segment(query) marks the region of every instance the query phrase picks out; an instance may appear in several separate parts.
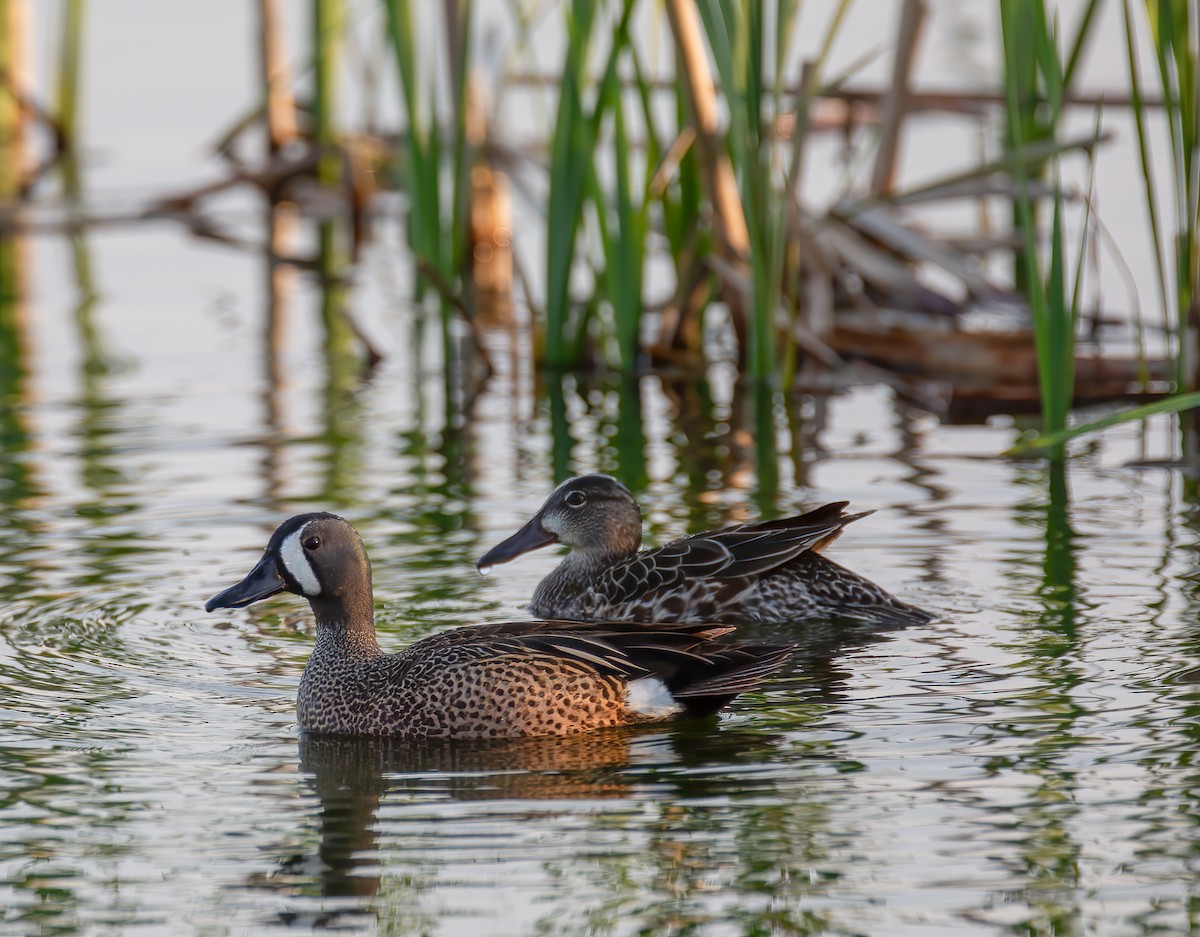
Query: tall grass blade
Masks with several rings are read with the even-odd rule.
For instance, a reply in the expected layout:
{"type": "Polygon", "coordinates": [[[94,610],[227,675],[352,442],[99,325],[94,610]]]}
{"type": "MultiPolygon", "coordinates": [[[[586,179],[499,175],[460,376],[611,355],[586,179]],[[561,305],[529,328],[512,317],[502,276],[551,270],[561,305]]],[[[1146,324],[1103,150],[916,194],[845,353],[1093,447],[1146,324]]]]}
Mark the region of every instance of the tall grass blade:
{"type": "Polygon", "coordinates": [[[452,112],[454,116],[454,132],[452,140],[452,182],[451,215],[448,230],[449,241],[444,250],[445,263],[442,267],[442,274],[448,278],[463,269],[468,241],[468,196],[470,191],[469,176],[473,154],[467,144],[468,85],[468,64],[470,60],[474,0],[456,0],[445,4],[447,42],[452,46],[451,64],[454,69],[451,85],[454,93],[452,112]]]}
{"type": "MultiPolygon", "coordinates": [[[[1023,160],[1015,161],[1018,193],[1013,203],[1023,244],[1024,285],[1032,310],[1044,427],[1051,433],[1065,428],[1073,397],[1075,311],[1067,301],[1065,247],[1062,223],[1063,204],[1061,186],[1056,173],[1050,245],[1050,268],[1043,279],[1039,254],[1034,199],[1029,186],[1029,174],[1023,160]]],[[[1053,26],[1041,1],[1027,3],[1022,0],[1001,0],[1000,11],[1005,68],[1005,95],[1009,118],[1010,146],[1017,153],[1028,143],[1024,135],[1030,131],[1040,138],[1055,138],[1064,94],[1063,74],[1053,26]],[[1045,90],[1046,104],[1041,105],[1041,90],[1045,90]]]]}
{"type": "MultiPolygon", "coordinates": [[[[1167,277],[1160,228],[1160,218],[1146,128],[1146,108],[1141,88],[1140,71],[1138,67],[1131,9],[1132,0],[1124,0],[1122,4],[1129,77],[1129,89],[1138,147],[1139,162],[1145,194],[1145,200],[1154,256],[1154,266],[1160,302],[1165,314],[1168,304],[1167,277]]],[[[1176,360],[1179,361],[1178,343],[1182,338],[1173,327],[1168,333],[1175,348],[1176,360]]],[[[1177,368],[1177,382],[1184,376],[1177,368]]]]}
{"type": "MultiPolygon", "coordinates": [[[[650,135],[650,146],[647,157],[649,165],[658,165],[655,178],[663,177],[657,184],[662,214],[662,229],[677,270],[681,269],[685,252],[699,258],[710,252],[712,242],[707,226],[701,225],[703,184],[693,133],[683,129],[668,148],[655,130],[657,125],[655,112],[648,92],[649,84],[642,75],[639,59],[635,48],[633,56],[642,95],[642,109],[643,119],[650,135]],[[671,165],[659,165],[670,161],[671,165]]],[[[680,128],[687,128],[686,92],[681,81],[677,80],[674,86],[675,110],[675,125],[680,128]]]]}
{"type": "MultiPolygon", "coordinates": [[[[649,171],[636,184],[629,164],[634,150],[627,128],[622,89],[618,77],[617,61],[628,50],[633,51],[628,40],[628,17],[622,15],[613,30],[608,63],[597,97],[592,127],[595,138],[600,138],[600,117],[612,115],[612,156],[615,172],[611,197],[603,191],[595,164],[589,179],[589,188],[595,209],[604,259],[603,289],[614,318],[618,360],[621,370],[632,371],[638,360],[642,302],[643,276],[646,248],[649,171]]],[[[643,99],[648,95],[648,89],[642,89],[643,99]]],[[[633,9],[630,3],[626,8],[627,13],[633,9]]]]}
{"type": "MultiPolygon", "coordinates": [[[[421,94],[421,72],[413,7],[407,0],[386,0],[388,30],[397,64],[408,122],[404,142],[408,165],[408,193],[410,207],[407,221],[409,243],[416,256],[446,276],[441,247],[440,165],[436,133],[433,128],[433,117],[427,104],[431,97],[421,94]]],[[[423,291],[427,285],[424,279],[418,277],[418,290],[423,291]]]]}
{"type": "Polygon", "coordinates": [[[1070,427],[1043,433],[1031,438],[1022,440],[1006,451],[1005,455],[1022,455],[1038,450],[1051,451],[1059,449],[1067,442],[1116,426],[1145,419],[1154,415],[1176,413],[1200,407],[1200,392],[1192,392],[1173,396],[1140,406],[1111,413],[1103,417],[1070,427]]]}
{"type": "Polygon", "coordinates": [[[71,152],[75,148],[78,117],[79,81],[82,63],[82,46],[85,0],[68,0],[63,15],[63,28],[60,49],[56,113],[57,123],[67,150],[71,152]]]}
{"type": "Polygon", "coordinates": [[[335,103],[337,88],[337,71],[342,40],[343,20],[342,0],[313,0],[314,81],[313,115],[315,140],[318,150],[318,177],[324,185],[336,186],[341,179],[341,165],[336,146],[335,122],[336,118],[335,103]]]}
{"type": "MultiPolygon", "coordinates": [[[[771,38],[762,3],[727,4],[714,0],[703,0],[698,6],[729,110],[728,147],[737,176],[750,239],[749,258],[752,295],[747,361],[748,374],[757,380],[778,379],[787,356],[780,354],[778,318],[783,302],[783,266],[789,220],[793,209],[792,191],[804,134],[800,126],[794,135],[792,169],[781,177],[776,166],[775,142],[769,119],[783,113],[782,77],[778,72],[794,28],[798,6],[784,1],[774,6],[776,34],[771,38]],[[768,61],[778,73],[769,77],[768,61]]],[[[834,11],[800,101],[793,104],[801,122],[819,74],[843,22],[851,0],[842,0],[834,11]]]]}
{"type": "Polygon", "coordinates": [[[616,158],[616,216],[619,225],[614,237],[606,238],[606,289],[615,317],[620,364],[623,370],[633,370],[638,353],[646,222],[644,193],[635,203],[628,157],[631,149],[625,123],[624,110],[618,95],[613,107],[614,125],[614,147],[616,158]]]}
{"type": "Polygon", "coordinates": [[[1200,12],[1194,11],[1194,0],[1147,0],[1146,4],[1154,43],[1172,155],[1172,199],[1175,210],[1175,309],[1180,339],[1179,371],[1180,387],[1200,387],[1200,332],[1194,324],[1200,303],[1200,208],[1200,90],[1200,41],[1194,33],[1200,26],[1200,12]]]}
{"type": "Polygon", "coordinates": [[[588,176],[591,171],[593,135],[584,111],[583,92],[590,35],[596,10],[595,5],[585,0],[572,0],[567,15],[567,48],[550,154],[550,178],[547,212],[547,286],[544,354],[547,363],[560,369],[577,362],[576,349],[581,346],[583,326],[571,320],[570,281],[588,176]]]}
{"type": "Polygon", "coordinates": [[[1071,87],[1078,67],[1082,59],[1082,55],[1092,34],[1095,15],[1099,9],[1101,0],[1089,0],[1083,11],[1067,58],[1066,64],[1062,71],[1064,87],[1071,87]]]}
{"type": "MultiPolygon", "coordinates": [[[[313,113],[315,142],[318,148],[317,176],[323,185],[336,189],[341,180],[341,157],[337,146],[336,119],[337,76],[340,61],[344,25],[342,0],[313,0],[314,89],[313,113]]],[[[318,269],[322,283],[321,317],[326,336],[327,394],[334,395],[345,391],[357,375],[356,337],[344,310],[344,287],[346,255],[340,226],[330,219],[318,224],[318,269]]]]}

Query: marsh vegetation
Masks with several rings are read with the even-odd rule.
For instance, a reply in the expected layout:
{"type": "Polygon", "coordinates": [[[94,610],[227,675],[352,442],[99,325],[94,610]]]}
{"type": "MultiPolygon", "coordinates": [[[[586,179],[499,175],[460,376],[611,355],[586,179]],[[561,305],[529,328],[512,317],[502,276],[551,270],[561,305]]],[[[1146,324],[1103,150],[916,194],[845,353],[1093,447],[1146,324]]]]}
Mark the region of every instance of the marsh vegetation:
{"type": "Polygon", "coordinates": [[[1197,520],[1192,406],[1197,389],[1197,4],[1192,0],[1037,2],[401,2],[394,0],[122,5],[2,0],[0,21],[0,678],[7,704],[0,736],[0,931],[19,933],[289,932],[334,927],[391,933],[1186,933],[1195,921],[1197,520]],[[547,550],[479,578],[472,561],[535,511],[557,480],[588,470],[616,474],[645,507],[647,542],[841,500],[876,513],[853,526],[828,554],[940,617],[933,625],[884,632],[825,623],[787,634],[747,628],[749,640],[802,642],[792,669],[718,723],[508,748],[327,744],[294,737],[296,681],[312,646],[311,623],[286,602],[210,619],[202,601],[244,571],[281,517],[321,508],[347,515],[373,557],[380,639],[389,651],[461,622],[514,618],[558,558],[547,550]]]}

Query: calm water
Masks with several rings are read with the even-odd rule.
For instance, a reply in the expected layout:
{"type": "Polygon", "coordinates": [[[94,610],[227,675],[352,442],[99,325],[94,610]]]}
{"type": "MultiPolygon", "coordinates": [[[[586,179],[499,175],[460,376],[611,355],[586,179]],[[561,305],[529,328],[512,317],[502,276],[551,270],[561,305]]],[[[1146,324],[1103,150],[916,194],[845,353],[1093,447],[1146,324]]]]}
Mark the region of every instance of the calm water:
{"type": "MultiPolygon", "coordinates": [[[[706,381],[537,379],[495,339],[496,378],[445,388],[433,318],[413,308],[397,219],[387,211],[351,286],[351,309],[387,358],[366,380],[322,352],[317,282],[286,276],[271,300],[263,257],[192,238],[172,223],[94,229],[77,243],[49,233],[0,246],[17,254],[26,299],[0,308],[0,935],[341,933],[462,935],[599,934],[1066,935],[1178,934],[1200,930],[1200,630],[1197,625],[1197,511],[1184,479],[1160,462],[1172,453],[1169,421],[1109,433],[1061,474],[996,457],[1014,438],[1010,426],[945,426],[876,385],[765,411],[718,366],[706,381]],[[287,596],[240,613],[205,615],[203,600],[245,573],[279,520],[300,510],[335,509],[359,526],[374,561],[380,640],[393,649],[446,626],[515,617],[557,557],[547,550],[479,577],[472,560],[527,517],[564,472],[617,472],[641,498],[651,539],[845,499],[878,513],[852,526],[830,555],[942,616],[931,626],[877,634],[836,624],[747,634],[802,642],[792,669],[719,720],[648,731],[499,745],[405,745],[301,740],[294,726],[294,693],[314,635],[302,602],[287,596]],[[762,413],[777,426],[781,452],[773,453],[762,413]],[[262,325],[274,309],[273,354],[262,325]]],[[[213,72],[210,49],[246,28],[244,5],[225,1],[181,28],[154,5],[135,4],[153,53],[187,73],[170,108],[157,99],[118,15],[95,19],[89,182],[120,205],[196,181],[199,146],[254,99],[251,57],[213,72]]],[[[222,226],[253,241],[263,236],[262,206],[237,194],[217,201],[222,226]]],[[[295,251],[312,250],[313,231],[301,229],[295,251]]]]}
{"type": "Polygon", "coordinates": [[[1114,433],[1057,479],[1040,466],[993,458],[1013,437],[1006,427],[944,427],[875,386],[801,403],[806,445],[777,459],[775,492],[759,482],[746,403],[718,373],[704,387],[645,378],[633,385],[540,384],[497,354],[502,373],[480,391],[465,421],[407,350],[425,340],[379,257],[368,260],[358,306],[390,356],[369,380],[331,390],[313,323],[319,292],[301,279],[288,303],[289,337],[271,372],[260,339],[262,260],[193,243],[166,226],[94,234],[87,247],[112,296],[81,312],[72,295],[69,247],[54,237],[29,239],[24,374],[10,379],[0,510],[0,680],[6,691],[0,735],[0,933],[243,934],[330,928],[395,934],[666,933],[994,934],[1176,934],[1194,928],[1200,815],[1197,733],[1196,523],[1178,476],[1145,463],[1169,452],[1168,423],[1114,433]],[[789,674],[718,721],[647,732],[499,746],[308,744],[294,730],[293,695],[313,634],[300,602],[290,597],[228,616],[203,614],[203,599],[244,573],[281,517],[318,506],[339,510],[360,526],[375,564],[380,633],[391,648],[460,622],[514,617],[556,557],[544,551],[480,578],[471,560],[538,506],[557,468],[618,470],[639,488],[652,538],[842,498],[879,512],[851,528],[832,555],[944,616],[931,626],[880,635],[831,625],[793,632],[806,645],[789,674]]]}

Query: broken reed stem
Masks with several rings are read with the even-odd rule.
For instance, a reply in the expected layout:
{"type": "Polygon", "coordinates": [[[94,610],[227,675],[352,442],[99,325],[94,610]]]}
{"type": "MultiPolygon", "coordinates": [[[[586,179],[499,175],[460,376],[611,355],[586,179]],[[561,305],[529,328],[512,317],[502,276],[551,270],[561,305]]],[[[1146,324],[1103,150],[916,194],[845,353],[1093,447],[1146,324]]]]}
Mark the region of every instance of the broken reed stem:
{"type": "Polygon", "coordinates": [[[26,156],[25,147],[25,109],[22,105],[24,90],[28,87],[27,62],[24,42],[29,20],[26,0],[0,0],[0,74],[5,77],[7,87],[0,89],[0,199],[16,200],[20,196],[26,156]]]}
{"type": "MultiPolygon", "coordinates": [[[[716,89],[711,72],[700,21],[694,0],[667,0],[666,9],[674,36],[682,82],[691,105],[697,133],[696,142],[700,161],[708,178],[709,193],[718,224],[718,235],[732,261],[744,270],[749,250],[749,233],[737,183],[729,155],[721,144],[716,89]]],[[[722,290],[740,350],[747,347],[749,331],[748,314],[743,298],[722,290]]]]}
{"type": "Polygon", "coordinates": [[[883,110],[879,131],[879,143],[870,191],[877,196],[890,190],[893,184],[901,128],[910,104],[909,78],[926,10],[925,0],[905,0],[899,24],[896,49],[893,65],[891,86],[884,96],[882,103],[883,110]]]}
{"type": "Polygon", "coordinates": [[[275,154],[294,140],[298,134],[295,100],[292,92],[290,67],[284,48],[283,19],[279,0],[260,0],[260,46],[261,76],[264,93],[269,153],[275,154]]]}
{"type": "Polygon", "coordinates": [[[737,258],[744,258],[749,251],[749,234],[735,176],[728,156],[721,146],[716,88],[711,74],[701,23],[693,0],[667,0],[666,8],[675,37],[683,79],[691,103],[697,131],[697,140],[709,177],[713,206],[720,223],[723,237],[730,254],[737,258]]]}

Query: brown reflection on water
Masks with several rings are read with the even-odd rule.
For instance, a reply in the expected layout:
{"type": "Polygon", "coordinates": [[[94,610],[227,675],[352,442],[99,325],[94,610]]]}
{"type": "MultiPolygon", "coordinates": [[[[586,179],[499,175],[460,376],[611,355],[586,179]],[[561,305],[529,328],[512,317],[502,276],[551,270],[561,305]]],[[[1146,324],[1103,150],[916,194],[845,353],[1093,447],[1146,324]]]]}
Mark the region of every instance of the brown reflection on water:
{"type": "Polygon", "coordinates": [[[813,889],[806,880],[789,881],[790,868],[810,868],[825,859],[818,844],[829,835],[829,816],[823,808],[810,809],[799,791],[782,792],[773,769],[788,756],[785,739],[772,733],[724,728],[715,732],[710,722],[684,723],[634,743],[634,761],[627,770],[634,782],[627,810],[607,811],[586,828],[584,850],[569,854],[551,850],[541,861],[559,886],[536,930],[548,933],[606,933],[629,929],[648,934],[699,932],[717,921],[737,920],[739,933],[807,932],[789,906],[795,896],[813,889]]]}
{"type": "Polygon", "coordinates": [[[299,216],[297,206],[288,200],[272,199],[267,205],[266,222],[268,233],[264,247],[266,298],[263,327],[263,397],[264,419],[262,470],[265,497],[272,501],[277,500],[282,490],[282,444],[288,435],[283,401],[287,395],[287,377],[284,363],[289,321],[297,274],[295,262],[299,216]]]}
{"type": "MultiPolygon", "coordinates": [[[[371,739],[304,735],[299,740],[300,769],[318,799],[312,853],[286,853],[275,875],[248,880],[247,887],[332,899],[361,899],[347,903],[325,902],[315,914],[315,922],[325,926],[365,916],[375,918],[390,912],[374,900],[386,891],[389,907],[398,890],[405,895],[406,914],[411,914],[418,894],[439,886],[403,870],[436,866],[441,847],[428,837],[426,812],[444,801],[512,801],[511,815],[516,822],[524,814],[520,802],[591,801],[640,798],[639,790],[652,782],[657,788],[659,822],[650,822],[648,847],[638,860],[655,868],[653,888],[666,887],[681,894],[704,891],[709,864],[701,835],[706,808],[677,806],[693,799],[723,797],[737,764],[769,764],[778,754],[780,738],[764,732],[716,731],[711,719],[666,730],[662,727],[604,730],[564,738],[469,741],[371,739]],[[381,805],[418,807],[420,842],[406,838],[407,814],[380,816],[381,805]],[[379,856],[407,852],[398,869],[390,873],[379,856]],[[657,775],[658,764],[670,767],[669,775],[657,775]]],[[[598,874],[625,863],[630,856],[610,853],[596,844],[587,850],[586,865],[598,874]]],[[[471,819],[461,828],[451,828],[452,817],[445,817],[446,849],[454,852],[471,833],[471,819]]],[[[637,880],[613,892],[614,909],[637,893],[648,883],[637,880]]],[[[746,778],[738,793],[772,791],[770,780],[746,778]]],[[[297,905],[280,915],[289,922],[298,919],[303,913],[297,905]]],[[[629,817],[639,827],[642,814],[637,809],[629,817]]],[[[562,868],[567,880],[578,872],[562,868]]]]}
{"type": "MultiPolygon", "coordinates": [[[[246,884],[253,888],[308,893],[313,884],[321,898],[373,898],[381,889],[379,808],[384,798],[535,801],[619,798],[630,794],[630,780],[620,772],[630,764],[630,731],[603,731],[564,738],[483,741],[405,740],[303,735],[299,741],[300,769],[318,798],[315,856],[289,854],[281,859],[278,872],[269,878],[255,877],[246,884]]],[[[326,927],[343,918],[374,916],[369,903],[331,904],[318,911],[315,922],[326,927]]],[[[281,915],[291,921],[298,913],[290,909],[281,915]]]]}

